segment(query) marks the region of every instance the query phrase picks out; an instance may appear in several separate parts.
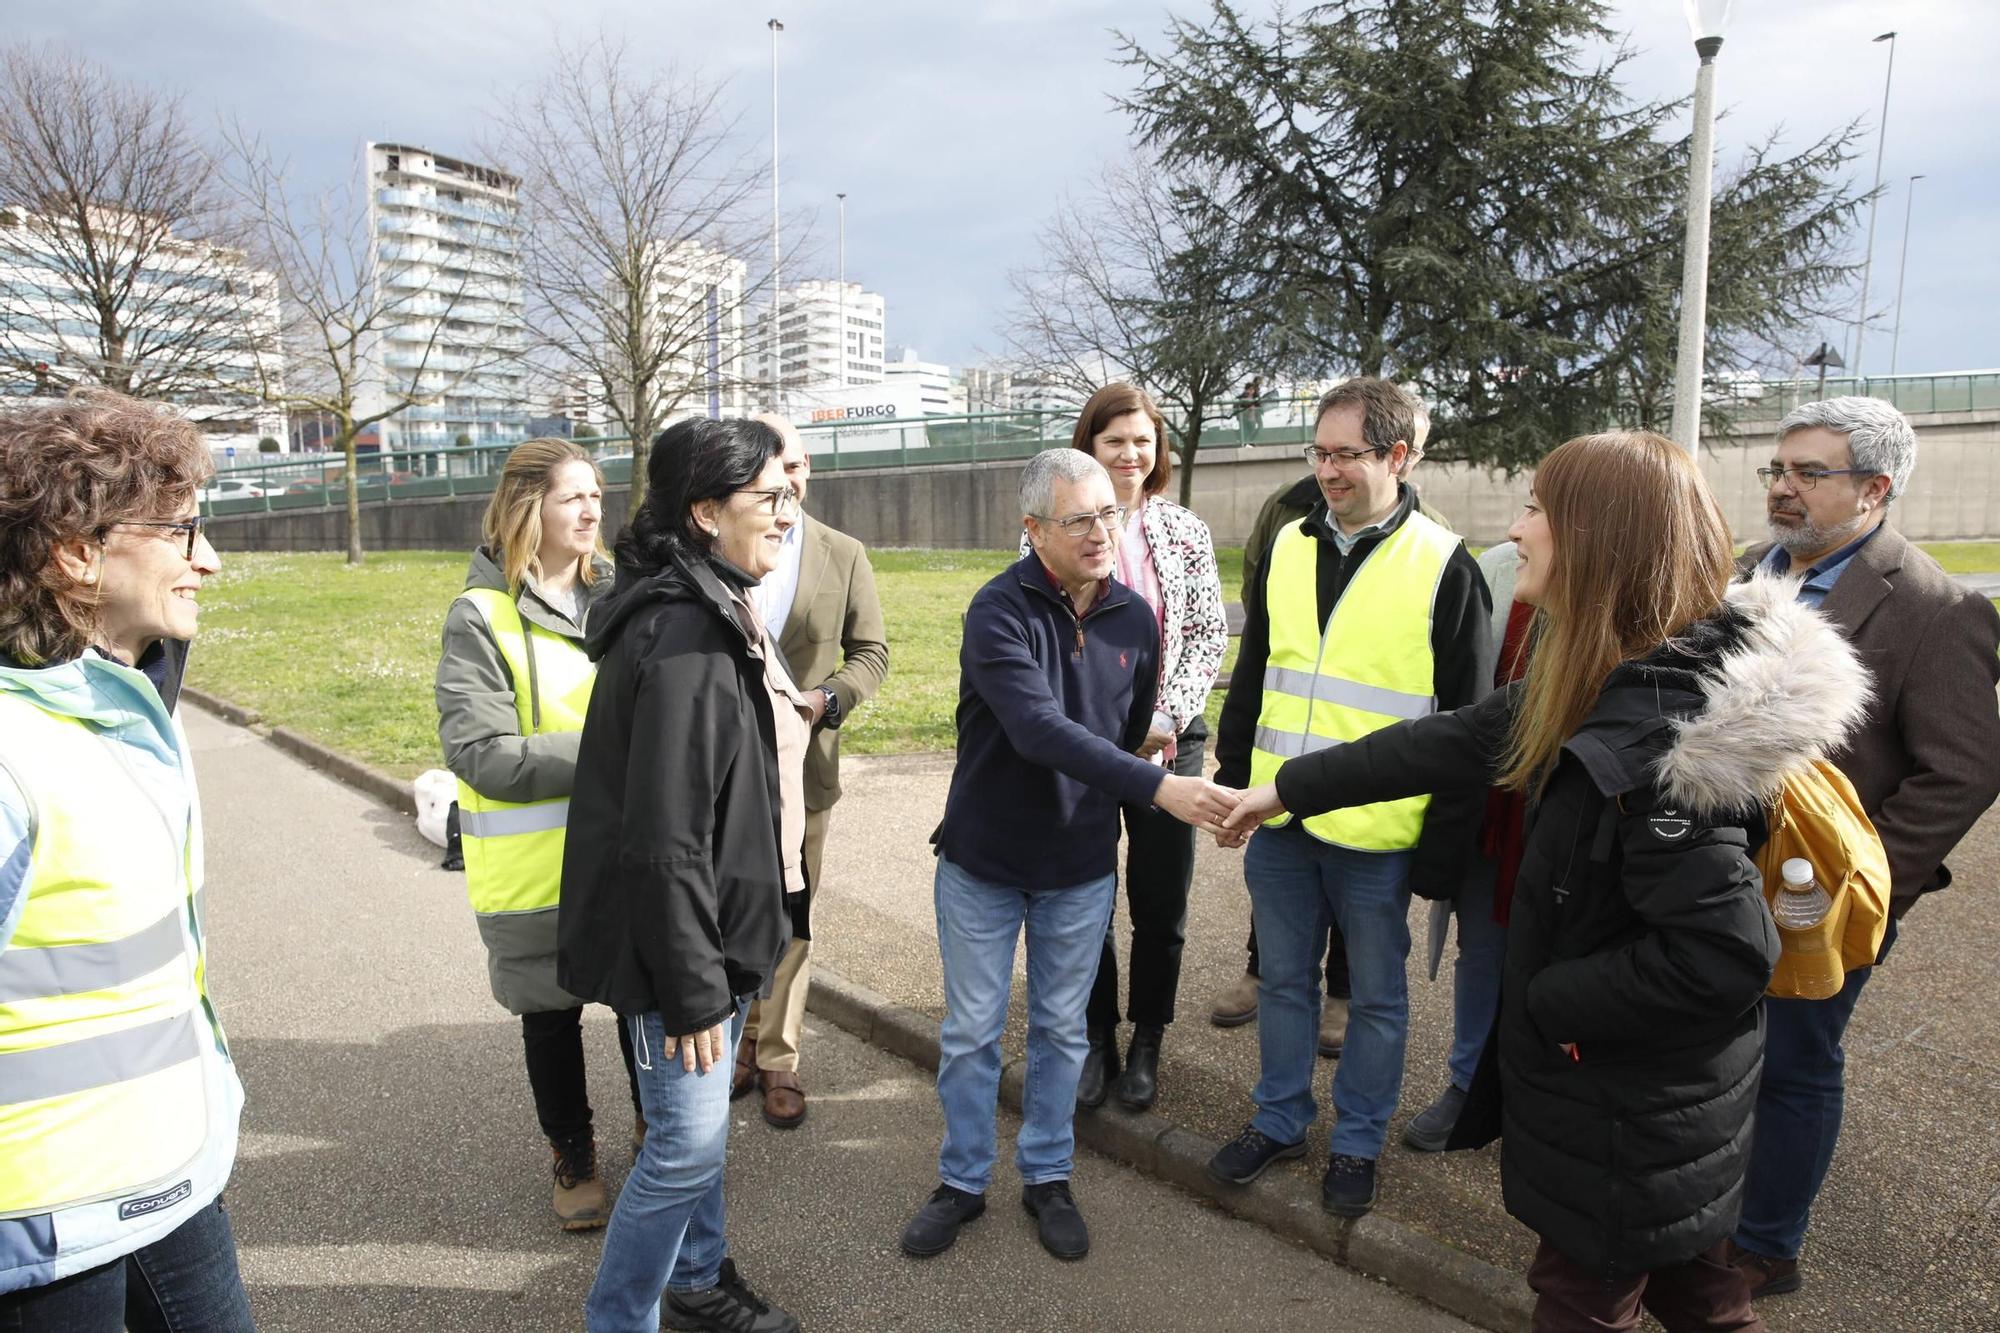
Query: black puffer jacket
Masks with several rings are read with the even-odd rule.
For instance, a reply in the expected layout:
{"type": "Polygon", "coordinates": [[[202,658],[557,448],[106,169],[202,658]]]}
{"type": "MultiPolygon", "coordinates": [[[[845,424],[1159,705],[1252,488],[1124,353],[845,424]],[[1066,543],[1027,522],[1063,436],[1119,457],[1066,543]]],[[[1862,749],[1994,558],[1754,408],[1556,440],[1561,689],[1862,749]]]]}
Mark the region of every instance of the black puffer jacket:
{"type": "MultiPolygon", "coordinates": [[[[1680,1263],[1729,1236],[1737,1223],[1763,1048],[1761,999],[1779,949],[1751,854],[1765,835],[1763,811],[1785,773],[1836,747],[1866,702],[1866,677],[1840,635],[1795,601],[1793,584],[1760,580],[1734,588],[1725,610],[1646,658],[1615,669],[1587,720],[1567,742],[1542,799],[1531,809],[1508,933],[1500,1016],[1451,1147],[1477,1147],[1503,1132],[1502,1179],[1507,1210],[1574,1262],[1613,1277],[1680,1263]]],[[[1519,686],[1471,707],[1398,726],[1284,766],[1277,784],[1288,809],[1301,813],[1487,780],[1504,746],[1519,686]]]]}
{"type": "Polygon", "coordinates": [[[670,1036],[703,1031],[731,1015],[737,998],[762,992],[792,932],[784,891],[774,720],[763,670],[722,580],[731,572],[699,559],[645,577],[621,566],[615,591],[593,610],[585,650],[600,663],[580,744],[563,868],[557,974],[563,988],[629,1015],[658,1010],[670,1036]]]}

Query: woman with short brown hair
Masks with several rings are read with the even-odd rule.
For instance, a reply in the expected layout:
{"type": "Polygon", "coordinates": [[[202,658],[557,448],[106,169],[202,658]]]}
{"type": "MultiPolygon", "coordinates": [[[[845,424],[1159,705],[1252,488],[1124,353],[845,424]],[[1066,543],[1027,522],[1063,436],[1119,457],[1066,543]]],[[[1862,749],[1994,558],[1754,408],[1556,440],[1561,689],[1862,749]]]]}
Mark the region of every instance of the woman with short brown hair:
{"type": "Polygon", "coordinates": [[[174,712],[182,644],[197,632],[202,581],[220,568],[196,508],[196,491],[213,469],[206,445],[186,419],[165,408],[105,393],[0,415],[0,1144],[0,1326],[71,1333],[185,1327],[232,1331],[253,1326],[221,1193],[233,1165],[243,1092],[206,991],[208,961],[201,908],[201,827],[188,743],[174,712]]]}

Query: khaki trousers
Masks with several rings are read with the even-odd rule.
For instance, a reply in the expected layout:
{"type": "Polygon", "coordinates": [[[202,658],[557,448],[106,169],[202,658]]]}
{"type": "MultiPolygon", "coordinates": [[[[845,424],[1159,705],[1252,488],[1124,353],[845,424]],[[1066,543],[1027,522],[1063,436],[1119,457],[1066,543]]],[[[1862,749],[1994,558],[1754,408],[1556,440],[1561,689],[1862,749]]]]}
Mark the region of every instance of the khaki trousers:
{"type": "MultiPolygon", "coordinates": [[[[755,1065],[762,1070],[797,1072],[808,993],[812,940],[792,939],[774,975],[769,997],[752,1002],[741,1041],[755,1052],[755,1065]]],[[[831,813],[830,808],[807,813],[802,852],[810,905],[820,881],[822,859],[831,813]]]]}

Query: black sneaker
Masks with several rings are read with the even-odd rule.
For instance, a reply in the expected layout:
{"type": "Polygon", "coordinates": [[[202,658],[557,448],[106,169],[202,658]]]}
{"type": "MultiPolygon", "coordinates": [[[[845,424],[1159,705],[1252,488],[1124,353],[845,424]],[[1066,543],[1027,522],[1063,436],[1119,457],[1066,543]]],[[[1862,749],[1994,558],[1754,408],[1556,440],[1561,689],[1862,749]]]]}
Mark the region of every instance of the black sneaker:
{"type": "Polygon", "coordinates": [[[984,1194],[971,1194],[941,1183],[927,1201],[905,1227],[901,1239],[901,1248],[906,1255],[915,1258],[930,1258],[942,1253],[951,1247],[961,1226],[981,1216],[985,1208],[984,1194]]]}
{"type": "Polygon", "coordinates": [[[1411,1120],[1401,1137],[1405,1145],[1415,1151],[1435,1152],[1443,1149],[1466,1104],[1468,1092],[1453,1085],[1449,1085],[1436,1101],[1411,1120]]]}
{"type": "Polygon", "coordinates": [[[1068,1180],[1059,1180],[1024,1187],[1022,1201],[1027,1212],[1037,1220],[1040,1243],[1051,1255],[1065,1261],[1080,1260],[1088,1254],[1089,1242],[1088,1229],[1072,1197],[1068,1180]]]}
{"type": "Polygon", "coordinates": [[[1322,1202],[1325,1210],[1337,1216],[1356,1219],[1372,1210],[1377,1192],[1375,1160],[1340,1154],[1332,1154],[1322,1181],[1322,1202]]]}
{"type": "Polygon", "coordinates": [[[1275,1161],[1303,1157],[1306,1146],[1304,1140],[1289,1144],[1280,1143],[1250,1125],[1235,1139],[1212,1156],[1206,1168],[1209,1175],[1224,1184],[1246,1185],[1254,1181],[1275,1161]]]}
{"type": "Polygon", "coordinates": [[[664,1322],[667,1329],[721,1333],[800,1333],[799,1320],[759,1298],[739,1276],[732,1259],[724,1259],[716,1286],[693,1294],[668,1290],[663,1306],[664,1322]]]}

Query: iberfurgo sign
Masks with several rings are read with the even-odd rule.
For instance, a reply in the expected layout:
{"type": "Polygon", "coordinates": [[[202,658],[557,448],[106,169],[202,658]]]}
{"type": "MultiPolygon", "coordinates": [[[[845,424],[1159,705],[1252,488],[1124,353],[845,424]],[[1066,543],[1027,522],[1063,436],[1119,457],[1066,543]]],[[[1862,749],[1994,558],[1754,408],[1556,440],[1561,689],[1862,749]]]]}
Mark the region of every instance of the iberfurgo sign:
{"type": "Polygon", "coordinates": [[[841,453],[924,448],[929,447],[922,422],[921,388],[914,384],[859,385],[802,395],[795,410],[813,453],[841,453]]]}

